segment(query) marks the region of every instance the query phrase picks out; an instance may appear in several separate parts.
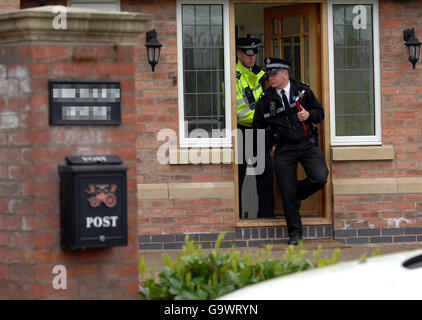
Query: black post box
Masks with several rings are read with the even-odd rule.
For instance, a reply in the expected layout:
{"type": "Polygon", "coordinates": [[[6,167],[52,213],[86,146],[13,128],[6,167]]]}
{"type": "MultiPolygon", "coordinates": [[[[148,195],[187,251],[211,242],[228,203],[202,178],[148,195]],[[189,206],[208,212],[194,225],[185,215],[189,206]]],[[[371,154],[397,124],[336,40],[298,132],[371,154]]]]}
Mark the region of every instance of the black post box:
{"type": "Polygon", "coordinates": [[[127,245],[127,214],[126,167],[122,165],[122,161],[115,155],[101,155],[97,156],[74,156],[66,157],[66,164],[58,166],[60,178],[61,235],[61,247],[74,249],[83,248],[120,246],[127,245]]]}

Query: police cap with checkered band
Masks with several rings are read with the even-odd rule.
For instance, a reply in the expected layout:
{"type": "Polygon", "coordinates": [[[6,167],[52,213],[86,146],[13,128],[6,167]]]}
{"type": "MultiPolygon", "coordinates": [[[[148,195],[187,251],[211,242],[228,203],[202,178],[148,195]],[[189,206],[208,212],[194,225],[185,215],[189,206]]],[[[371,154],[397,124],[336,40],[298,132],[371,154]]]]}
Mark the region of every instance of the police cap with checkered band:
{"type": "Polygon", "coordinates": [[[285,69],[289,70],[291,66],[291,62],[290,62],[287,60],[279,58],[271,57],[273,58],[265,58],[265,65],[266,73],[271,74],[269,73],[274,73],[279,71],[285,69]]]}
{"type": "Polygon", "coordinates": [[[259,39],[255,38],[238,38],[236,41],[236,48],[241,50],[248,55],[253,55],[258,53],[258,45],[261,41],[259,39]]]}

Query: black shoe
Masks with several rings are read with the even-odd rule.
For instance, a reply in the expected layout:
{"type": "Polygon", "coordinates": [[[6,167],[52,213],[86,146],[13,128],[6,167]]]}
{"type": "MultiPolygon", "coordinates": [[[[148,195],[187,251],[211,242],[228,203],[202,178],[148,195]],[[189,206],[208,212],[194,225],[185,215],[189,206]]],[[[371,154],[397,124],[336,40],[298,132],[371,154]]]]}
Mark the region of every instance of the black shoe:
{"type": "Polygon", "coordinates": [[[299,241],[303,240],[302,239],[302,236],[297,235],[295,236],[289,237],[288,244],[288,245],[292,245],[297,246],[299,241]]]}

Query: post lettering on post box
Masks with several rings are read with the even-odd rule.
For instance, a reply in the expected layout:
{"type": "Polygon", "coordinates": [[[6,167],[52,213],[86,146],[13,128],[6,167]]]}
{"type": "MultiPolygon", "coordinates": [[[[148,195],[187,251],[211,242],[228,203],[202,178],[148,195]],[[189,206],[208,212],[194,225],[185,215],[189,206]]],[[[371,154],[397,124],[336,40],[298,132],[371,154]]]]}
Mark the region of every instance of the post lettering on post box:
{"type": "Polygon", "coordinates": [[[116,227],[117,225],[118,216],[105,216],[103,217],[98,216],[94,217],[86,217],[86,228],[89,229],[92,227],[97,228],[103,228],[116,227]]]}

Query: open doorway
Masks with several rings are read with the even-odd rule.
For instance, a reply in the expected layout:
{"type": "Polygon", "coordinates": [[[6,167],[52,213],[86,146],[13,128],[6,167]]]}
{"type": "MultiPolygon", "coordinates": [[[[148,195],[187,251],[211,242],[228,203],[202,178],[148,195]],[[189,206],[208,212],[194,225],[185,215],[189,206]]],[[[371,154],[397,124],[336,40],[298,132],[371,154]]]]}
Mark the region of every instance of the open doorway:
{"type": "MultiPolygon", "coordinates": [[[[321,89],[321,41],[320,22],[321,10],[319,4],[287,4],[279,3],[255,4],[235,4],[235,11],[236,37],[251,37],[261,39],[257,61],[257,66],[264,67],[264,57],[277,57],[284,58],[292,62],[291,77],[297,81],[309,83],[317,98],[321,101],[322,94],[321,89]]],[[[256,192],[255,176],[246,176],[243,186],[242,195],[242,219],[257,219],[258,200],[256,192]]],[[[324,217],[324,190],[321,190],[302,202],[301,213],[302,217],[324,217]]],[[[275,202],[275,214],[277,220],[284,216],[280,194],[274,178],[275,202]]],[[[299,164],[298,177],[300,180],[305,176],[303,168],[299,164]]],[[[320,125],[320,145],[323,146],[324,137],[322,128],[320,125]]]]}

